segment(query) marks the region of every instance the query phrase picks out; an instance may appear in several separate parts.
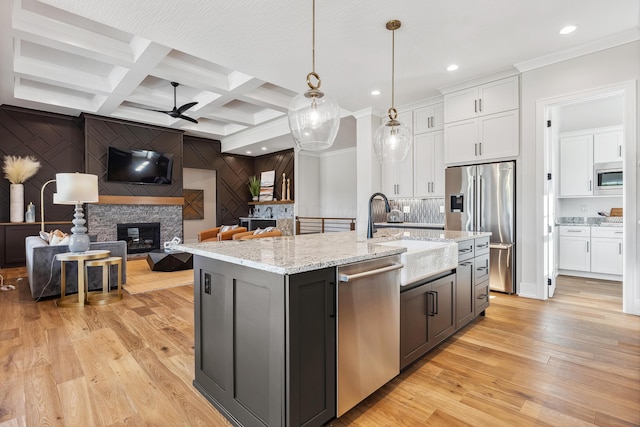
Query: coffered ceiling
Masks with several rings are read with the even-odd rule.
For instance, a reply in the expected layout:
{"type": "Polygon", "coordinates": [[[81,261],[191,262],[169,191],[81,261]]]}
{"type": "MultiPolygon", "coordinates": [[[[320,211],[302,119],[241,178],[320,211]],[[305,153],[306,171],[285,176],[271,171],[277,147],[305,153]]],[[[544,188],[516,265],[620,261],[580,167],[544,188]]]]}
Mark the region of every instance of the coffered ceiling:
{"type": "MultiPolygon", "coordinates": [[[[285,114],[292,97],[306,89],[305,76],[311,69],[311,0],[253,0],[231,1],[197,0],[3,0],[0,4],[0,103],[71,115],[84,112],[180,129],[190,134],[222,140],[223,151],[256,155],[292,147],[285,114]],[[198,104],[184,113],[198,121],[197,125],[152,110],[171,110],[174,104],[172,81],[181,83],[177,90],[177,106],[197,100],[198,104]]],[[[492,73],[531,67],[638,39],[640,13],[638,0],[547,0],[525,1],[501,0],[406,0],[399,2],[376,0],[316,0],[316,70],[322,78],[322,89],[337,100],[345,116],[369,108],[381,115],[391,104],[391,34],[383,27],[390,18],[402,20],[402,27],[396,31],[395,88],[396,107],[438,95],[441,88],[492,73]],[[559,36],[558,29],[571,23],[579,28],[569,36],[559,36]],[[453,73],[445,70],[453,62],[461,67],[453,73]],[[382,92],[378,97],[370,94],[375,88],[382,92]]],[[[335,146],[341,148],[355,144],[353,119],[347,120],[335,146]]]]}

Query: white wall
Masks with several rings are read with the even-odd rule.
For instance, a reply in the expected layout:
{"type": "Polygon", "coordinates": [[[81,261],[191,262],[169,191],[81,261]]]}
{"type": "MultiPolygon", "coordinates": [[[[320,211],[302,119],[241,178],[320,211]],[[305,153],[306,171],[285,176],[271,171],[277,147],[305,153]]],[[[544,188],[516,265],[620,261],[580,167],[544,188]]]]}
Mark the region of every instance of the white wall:
{"type": "Polygon", "coordinates": [[[599,211],[603,211],[609,213],[611,209],[615,207],[620,208],[623,206],[623,201],[622,196],[618,197],[599,197],[577,198],[563,198],[558,200],[558,204],[557,217],[597,217],[599,211]]]}
{"type": "Polygon", "coordinates": [[[320,156],[302,151],[298,151],[296,155],[295,167],[297,178],[295,189],[296,216],[321,216],[320,169],[320,156]]]}
{"type": "Polygon", "coordinates": [[[357,213],[356,188],[356,183],[357,177],[355,165],[356,163],[356,147],[352,148],[328,153],[320,158],[321,196],[321,216],[328,217],[351,218],[355,218],[357,213]]]}
{"type": "MultiPolygon", "coordinates": [[[[614,85],[620,85],[630,81],[637,82],[640,77],[640,42],[637,41],[551,65],[523,72],[521,76],[521,154],[518,160],[517,207],[518,216],[517,230],[520,249],[516,267],[518,272],[521,295],[544,299],[543,243],[544,187],[544,134],[543,119],[538,106],[541,101],[614,85]]],[[[640,229],[635,218],[640,207],[638,193],[640,177],[637,173],[637,128],[625,126],[625,164],[632,167],[626,167],[625,180],[632,180],[626,188],[625,214],[634,217],[625,222],[625,244],[628,250],[625,263],[634,262],[630,257],[639,253],[640,229]]],[[[630,100],[625,100],[625,111],[633,110],[636,123],[640,123],[637,94],[630,100]]],[[[627,275],[625,269],[625,281],[634,281],[637,288],[637,275],[627,275]]]]}
{"type": "Polygon", "coordinates": [[[193,243],[197,242],[197,233],[208,228],[212,228],[216,226],[216,171],[210,170],[187,168],[183,168],[183,188],[188,189],[199,189],[204,190],[204,219],[198,220],[183,220],[184,234],[184,243],[193,243]]]}
{"type": "Polygon", "coordinates": [[[329,152],[309,153],[302,151],[298,153],[296,168],[299,172],[298,183],[296,187],[296,207],[298,216],[335,217],[356,218],[356,170],[354,166],[356,162],[356,148],[329,152]]]}
{"type": "Polygon", "coordinates": [[[558,131],[560,133],[620,125],[623,123],[623,111],[624,103],[621,95],[588,101],[559,107],[559,127],[558,131]]]}

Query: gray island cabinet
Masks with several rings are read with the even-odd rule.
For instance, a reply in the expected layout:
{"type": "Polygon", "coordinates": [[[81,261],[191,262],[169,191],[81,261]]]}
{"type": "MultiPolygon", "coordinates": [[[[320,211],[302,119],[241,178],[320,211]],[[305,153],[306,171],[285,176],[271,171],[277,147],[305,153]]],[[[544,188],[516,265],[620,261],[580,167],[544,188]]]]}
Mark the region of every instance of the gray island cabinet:
{"type": "Polygon", "coordinates": [[[327,268],[290,275],[282,275],[236,265],[196,255],[194,264],[195,320],[195,386],[231,421],[239,425],[302,426],[321,425],[335,417],[336,393],[335,383],[336,361],[335,268],[327,268]]]}
{"type": "MultiPolygon", "coordinates": [[[[338,294],[337,269],[341,266],[405,253],[406,248],[378,243],[399,238],[393,229],[378,230],[376,238],[367,240],[353,232],[344,232],[235,241],[209,242],[178,245],[174,248],[194,254],[195,387],[233,424],[239,426],[321,426],[336,417],[337,393],[337,366],[338,294]]],[[[411,335],[412,345],[420,348],[400,363],[404,367],[454,332],[457,251],[443,248],[432,251],[423,285],[419,288],[410,286],[400,296],[401,309],[418,329],[411,335]]],[[[475,233],[426,230],[403,232],[402,239],[454,242],[479,237],[475,233]]]]}

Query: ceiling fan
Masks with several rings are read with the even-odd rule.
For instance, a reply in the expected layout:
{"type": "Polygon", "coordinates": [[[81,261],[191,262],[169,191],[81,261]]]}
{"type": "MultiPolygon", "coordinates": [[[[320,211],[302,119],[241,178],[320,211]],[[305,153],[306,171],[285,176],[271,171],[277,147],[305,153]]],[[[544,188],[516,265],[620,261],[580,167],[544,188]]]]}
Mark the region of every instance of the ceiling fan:
{"type": "Polygon", "coordinates": [[[178,108],[176,104],[176,89],[180,84],[176,82],[170,82],[173,87],[174,95],[174,104],[173,109],[169,111],[157,110],[153,110],[153,111],[165,113],[174,118],[178,118],[193,122],[194,123],[198,123],[198,121],[190,117],[183,115],[183,113],[198,103],[199,102],[191,102],[183,105],[178,108]]]}

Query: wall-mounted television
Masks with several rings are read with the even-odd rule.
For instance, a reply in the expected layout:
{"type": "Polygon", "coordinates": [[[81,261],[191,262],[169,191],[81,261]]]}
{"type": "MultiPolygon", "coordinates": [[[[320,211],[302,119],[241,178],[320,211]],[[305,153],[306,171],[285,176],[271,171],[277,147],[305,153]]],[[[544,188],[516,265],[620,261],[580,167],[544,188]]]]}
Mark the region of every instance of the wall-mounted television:
{"type": "Polygon", "coordinates": [[[137,184],[162,184],[169,185],[172,181],[173,154],[167,153],[162,153],[150,150],[124,150],[113,147],[109,147],[108,151],[107,170],[107,181],[137,184]]]}

